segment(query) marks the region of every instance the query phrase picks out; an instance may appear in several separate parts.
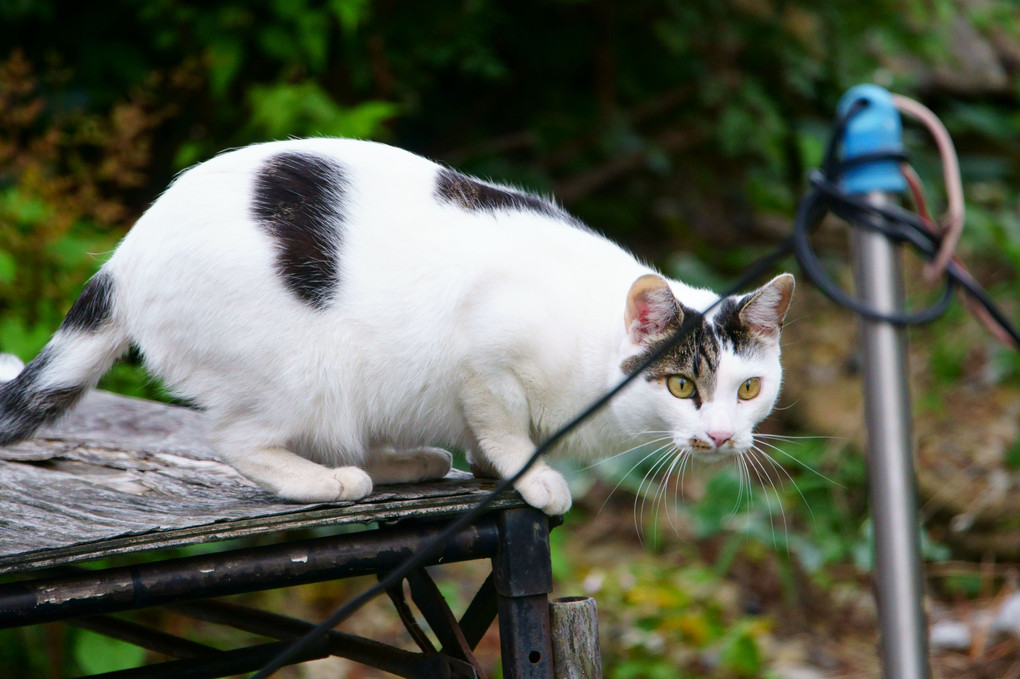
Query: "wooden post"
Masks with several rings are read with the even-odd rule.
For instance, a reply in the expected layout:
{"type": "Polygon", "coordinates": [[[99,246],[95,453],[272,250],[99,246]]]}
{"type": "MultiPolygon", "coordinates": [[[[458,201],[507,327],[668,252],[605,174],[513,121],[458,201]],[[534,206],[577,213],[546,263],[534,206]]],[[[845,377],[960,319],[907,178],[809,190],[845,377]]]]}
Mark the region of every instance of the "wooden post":
{"type": "Polygon", "coordinates": [[[564,597],[550,603],[550,615],[554,672],[555,679],[602,679],[602,674],[596,600],[590,597],[564,597]]]}

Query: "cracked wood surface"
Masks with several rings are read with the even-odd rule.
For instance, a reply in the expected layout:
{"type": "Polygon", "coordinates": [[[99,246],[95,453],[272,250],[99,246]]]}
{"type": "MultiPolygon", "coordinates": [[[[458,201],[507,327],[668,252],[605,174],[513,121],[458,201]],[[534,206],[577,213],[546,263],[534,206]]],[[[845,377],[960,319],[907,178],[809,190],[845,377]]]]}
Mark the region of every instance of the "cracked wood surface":
{"type": "MultiPolygon", "coordinates": [[[[223,540],[284,530],[444,517],[458,513],[477,503],[493,484],[455,470],[443,481],[378,487],[366,500],[306,505],[283,502],[218,461],[204,433],[203,418],[197,411],[93,390],[63,421],[43,429],[32,439],[0,449],[0,574],[70,564],[127,553],[223,540]]],[[[505,493],[492,508],[526,506],[516,493],[505,493]]]]}

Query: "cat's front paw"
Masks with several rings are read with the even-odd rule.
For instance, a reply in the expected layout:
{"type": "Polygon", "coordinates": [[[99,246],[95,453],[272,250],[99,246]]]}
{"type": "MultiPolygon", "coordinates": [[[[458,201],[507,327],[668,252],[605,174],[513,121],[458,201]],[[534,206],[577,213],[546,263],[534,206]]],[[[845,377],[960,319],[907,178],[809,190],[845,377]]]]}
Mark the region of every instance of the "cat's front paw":
{"type": "Polygon", "coordinates": [[[277,494],[284,499],[295,502],[308,503],[359,500],[369,495],[373,487],[372,478],[363,470],[356,467],[343,467],[339,468],[324,468],[323,473],[302,477],[298,479],[290,479],[288,483],[277,490],[277,494]]]}
{"type": "Polygon", "coordinates": [[[565,479],[561,474],[544,464],[540,462],[513,485],[527,503],[551,516],[561,515],[568,511],[572,503],[570,492],[565,479]]]}

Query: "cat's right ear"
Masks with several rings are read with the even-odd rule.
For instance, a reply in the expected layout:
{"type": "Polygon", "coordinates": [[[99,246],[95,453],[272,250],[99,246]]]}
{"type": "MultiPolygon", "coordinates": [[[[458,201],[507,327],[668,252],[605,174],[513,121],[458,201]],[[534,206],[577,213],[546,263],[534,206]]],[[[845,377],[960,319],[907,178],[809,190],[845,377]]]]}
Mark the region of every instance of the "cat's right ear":
{"type": "Polygon", "coordinates": [[[625,314],[625,326],[629,337],[634,344],[643,344],[666,335],[668,331],[678,326],[682,320],[683,316],[681,309],[666,280],[661,276],[654,274],[647,274],[638,278],[632,285],[628,293],[625,314]]]}

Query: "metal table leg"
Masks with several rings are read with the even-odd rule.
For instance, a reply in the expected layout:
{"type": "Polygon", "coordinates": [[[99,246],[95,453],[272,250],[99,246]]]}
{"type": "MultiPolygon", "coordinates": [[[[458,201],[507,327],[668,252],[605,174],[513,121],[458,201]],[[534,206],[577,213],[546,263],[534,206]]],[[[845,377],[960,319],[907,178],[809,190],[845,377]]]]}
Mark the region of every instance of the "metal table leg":
{"type": "Polygon", "coordinates": [[[527,508],[506,511],[500,514],[498,520],[500,539],[497,554],[493,560],[493,581],[496,589],[503,670],[505,679],[553,679],[553,667],[548,595],[552,590],[548,518],[538,510],[527,508]]]}

